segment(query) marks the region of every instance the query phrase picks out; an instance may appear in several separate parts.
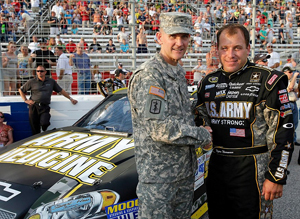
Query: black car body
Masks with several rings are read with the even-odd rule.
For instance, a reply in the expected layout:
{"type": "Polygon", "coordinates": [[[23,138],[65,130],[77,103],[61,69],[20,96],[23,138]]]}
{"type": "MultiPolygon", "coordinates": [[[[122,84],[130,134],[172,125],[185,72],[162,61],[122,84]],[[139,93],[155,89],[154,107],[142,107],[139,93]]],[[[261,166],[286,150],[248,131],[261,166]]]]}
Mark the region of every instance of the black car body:
{"type": "MultiPolygon", "coordinates": [[[[132,129],[130,108],[126,89],[121,89],[105,99],[72,126],[44,132],[17,142],[9,146],[0,149],[0,217],[9,219],[18,218],[38,219],[71,218],[137,218],[138,200],[135,191],[138,180],[134,156],[134,144],[132,136],[132,129]]],[[[199,218],[207,211],[205,187],[206,168],[210,153],[197,149],[199,167],[195,177],[195,194],[192,218],[199,218]]]]}

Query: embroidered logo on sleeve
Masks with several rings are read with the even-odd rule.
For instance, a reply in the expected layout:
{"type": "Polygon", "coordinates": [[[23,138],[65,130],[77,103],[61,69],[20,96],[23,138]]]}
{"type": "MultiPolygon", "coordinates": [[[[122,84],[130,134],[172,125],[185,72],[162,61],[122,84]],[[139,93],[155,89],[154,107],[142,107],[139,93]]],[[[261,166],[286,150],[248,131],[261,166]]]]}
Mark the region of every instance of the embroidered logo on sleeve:
{"type": "Polygon", "coordinates": [[[161,88],[153,86],[150,86],[149,93],[150,94],[152,94],[160,97],[164,99],[165,95],[165,90],[164,90],[161,88]]]}
{"type": "Polygon", "coordinates": [[[155,114],[159,114],[161,110],[161,100],[156,99],[152,99],[154,100],[151,100],[150,113],[155,114]]]}
{"type": "Polygon", "coordinates": [[[272,85],[278,76],[277,75],[273,75],[269,80],[267,83],[270,85],[272,85]]]}

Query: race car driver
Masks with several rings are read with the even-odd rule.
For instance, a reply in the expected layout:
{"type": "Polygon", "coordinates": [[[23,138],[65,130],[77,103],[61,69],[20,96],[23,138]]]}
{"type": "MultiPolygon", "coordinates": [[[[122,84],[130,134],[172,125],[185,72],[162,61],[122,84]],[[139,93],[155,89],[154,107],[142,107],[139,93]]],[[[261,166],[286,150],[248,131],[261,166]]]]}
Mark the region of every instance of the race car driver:
{"type": "Polygon", "coordinates": [[[125,87],[125,85],[123,82],[123,81],[125,78],[126,72],[121,69],[117,69],[115,72],[115,77],[113,81],[111,78],[109,78],[107,79],[99,82],[97,85],[98,89],[103,96],[106,97],[111,93],[116,90],[125,87]]]}
{"type": "Polygon", "coordinates": [[[208,210],[210,219],[228,218],[247,219],[272,218],[273,206],[273,200],[282,196],[283,186],[286,182],[287,174],[287,168],[293,152],[293,119],[286,88],[288,80],[286,76],[281,72],[249,62],[247,58],[250,51],[249,34],[246,28],[238,24],[229,24],[221,28],[217,35],[217,48],[222,67],[213,72],[204,78],[198,88],[198,102],[195,111],[197,115],[196,120],[197,125],[204,123],[212,127],[213,135],[213,152],[210,158],[207,183],[208,210]]]}

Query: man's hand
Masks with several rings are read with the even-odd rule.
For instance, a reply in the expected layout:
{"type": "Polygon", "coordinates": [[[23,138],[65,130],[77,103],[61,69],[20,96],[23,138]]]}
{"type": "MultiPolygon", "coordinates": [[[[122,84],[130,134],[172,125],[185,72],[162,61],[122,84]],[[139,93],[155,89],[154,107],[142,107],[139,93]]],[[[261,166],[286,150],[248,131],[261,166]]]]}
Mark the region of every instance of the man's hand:
{"type": "Polygon", "coordinates": [[[210,126],[203,126],[205,127],[201,126],[202,127],[208,131],[211,135],[211,142],[203,147],[203,149],[207,150],[210,149],[210,148],[212,144],[213,139],[212,134],[213,131],[212,130],[210,126]]]}
{"type": "Polygon", "coordinates": [[[74,54],[70,54],[69,58],[74,58],[76,56],[74,54]]]}
{"type": "Polygon", "coordinates": [[[33,105],[35,102],[33,100],[29,99],[30,100],[25,100],[25,103],[29,105],[33,105]]]}
{"type": "Polygon", "coordinates": [[[282,197],[283,189],[283,185],[274,183],[266,179],[263,184],[262,194],[265,198],[265,200],[273,200],[282,197]]]}
{"type": "Polygon", "coordinates": [[[79,102],[76,100],[71,98],[70,100],[74,106],[76,104],[79,102]]]}
{"type": "Polygon", "coordinates": [[[61,75],[57,78],[60,80],[64,79],[63,78],[63,75],[61,75]]]}

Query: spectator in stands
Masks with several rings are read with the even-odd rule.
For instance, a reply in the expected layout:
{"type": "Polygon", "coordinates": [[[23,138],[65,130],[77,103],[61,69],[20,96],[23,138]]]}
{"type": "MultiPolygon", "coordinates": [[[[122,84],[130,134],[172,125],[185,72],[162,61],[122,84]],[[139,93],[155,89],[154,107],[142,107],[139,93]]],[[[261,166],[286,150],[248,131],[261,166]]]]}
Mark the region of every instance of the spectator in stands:
{"type": "Polygon", "coordinates": [[[290,12],[289,11],[286,15],[286,23],[288,26],[290,22],[291,24],[293,21],[292,13],[290,12]]]}
{"type": "Polygon", "coordinates": [[[139,29],[142,28],[144,28],[145,23],[146,19],[146,17],[142,11],[140,9],[138,13],[139,13],[138,19],[137,17],[139,25],[139,29]]]}
{"type": "Polygon", "coordinates": [[[144,33],[144,29],[142,28],[138,29],[140,30],[139,33],[136,38],[136,44],[138,45],[137,52],[138,53],[148,53],[148,51],[147,46],[148,48],[147,38],[145,34],[144,33]]]}
{"type": "Polygon", "coordinates": [[[287,40],[288,44],[293,44],[294,35],[293,32],[293,23],[289,22],[291,23],[286,24],[286,32],[287,40]]]}
{"type": "Polygon", "coordinates": [[[87,9],[87,7],[83,7],[83,9],[80,14],[82,18],[81,21],[82,19],[82,28],[85,28],[86,25],[89,29],[90,19],[90,13],[87,9]]]}
{"type": "Polygon", "coordinates": [[[279,21],[280,24],[284,24],[285,22],[285,14],[284,7],[281,7],[279,13],[278,11],[279,21]]]}
{"type": "Polygon", "coordinates": [[[99,12],[99,9],[97,9],[97,10],[94,11],[96,12],[92,15],[93,21],[93,25],[97,25],[95,24],[100,23],[101,26],[101,16],[99,12]]]}
{"type": "Polygon", "coordinates": [[[297,37],[300,38],[300,7],[297,7],[295,17],[296,15],[296,19],[297,31],[297,37]]]}
{"type": "Polygon", "coordinates": [[[109,42],[106,46],[106,53],[115,53],[115,51],[116,49],[114,44],[113,43],[112,39],[109,39],[109,42]]]}
{"type": "Polygon", "coordinates": [[[125,39],[123,39],[121,44],[120,45],[120,53],[129,53],[129,44],[127,43],[125,39]]]}
{"type": "Polygon", "coordinates": [[[278,30],[278,39],[280,44],[285,44],[286,43],[284,33],[284,24],[282,23],[281,22],[280,27],[278,30]]]}
{"type": "Polygon", "coordinates": [[[33,35],[32,37],[32,41],[33,42],[29,43],[28,47],[31,51],[31,53],[32,53],[38,49],[39,49],[39,45],[37,36],[35,35],[33,35]]]}
{"type": "Polygon", "coordinates": [[[125,32],[125,27],[122,27],[121,30],[122,31],[118,33],[117,38],[117,39],[120,44],[123,40],[124,38],[126,42],[130,42],[129,41],[130,34],[125,32]]]}
{"type": "Polygon", "coordinates": [[[207,68],[206,75],[207,75],[213,71],[219,68],[219,64],[220,62],[216,46],[216,44],[214,43],[211,44],[211,48],[210,50],[206,55],[206,62],[207,68]]]}
{"type": "Polygon", "coordinates": [[[207,67],[207,66],[202,64],[202,60],[200,57],[197,61],[197,65],[192,69],[192,73],[194,74],[194,82],[196,82],[196,83],[200,81],[195,81],[195,73],[201,74],[200,75],[201,79],[201,81],[204,76],[205,78],[207,67]]]}
{"type": "Polygon", "coordinates": [[[299,51],[293,53],[291,59],[292,65],[293,63],[293,68],[299,67],[296,69],[299,70],[300,60],[300,49],[299,47],[299,51]]]}
{"type": "Polygon", "coordinates": [[[267,28],[267,43],[274,43],[276,42],[276,38],[274,37],[275,31],[271,26],[272,25],[268,23],[267,28]]]}
{"type": "Polygon", "coordinates": [[[267,32],[265,28],[265,25],[261,25],[261,30],[259,32],[260,36],[260,40],[261,44],[265,45],[266,43],[267,36],[267,32]]]}
{"type": "Polygon", "coordinates": [[[195,33],[196,36],[194,36],[194,47],[195,53],[201,53],[202,49],[202,38],[200,37],[200,33],[198,32],[195,33]]]}
{"type": "Polygon", "coordinates": [[[89,94],[91,85],[91,64],[89,56],[85,53],[84,52],[84,46],[82,43],[78,43],[77,46],[76,53],[71,54],[69,60],[70,67],[71,66],[73,66],[73,63],[75,65],[78,71],[78,82],[79,94],[89,94]]]}
{"type": "Polygon", "coordinates": [[[120,31],[123,26],[124,26],[124,22],[122,14],[121,10],[120,12],[119,10],[116,16],[118,30],[120,31]]]}
{"type": "Polygon", "coordinates": [[[287,61],[282,67],[283,70],[285,67],[289,67],[289,68],[293,69],[293,64],[291,59],[291,55],[289,55],[287,59],[287,61]]]}
{"type": "Polygon", "coordinates": [[[81,38],[79,43],[81,43],[84,47],[84,52],[88,52],[88,44],[86,43],[84,38],[83,37],[81,38]]]}
{"type": "Polygon", "coordinates": [[[0,38],[1,42],[7,42],[8,30],[8,24],[6,18],[7,17],[2,17],[0,21],[1,31],[0,30],[1,35],[0,33],[0,38]]]}
{"type": "Polygon", "coordinates": [[[31,64],[29,64],[29,58],[30,58],[28,46],[26,44],[22,44],[20,50],[21,50],[21,54],[20,52],[17,57],[18,59],[18,63],[17,67],[19,72],[20,80],[21,78],[21,82],[20,84],[22,85],[27,81],[32,78],[31,69],[31,64]]]}
{"type": "Polygon", "coordinates": [[[59,21],[61,17],[60,18],[61,14],[59,13],[64,12],[64,10],[62,6],[60,1],[58,0],[54,6],[53,6],[51,11],[55,13],[54,17],[55,16],[59,21]]]}
{"type": "Polygon", "coordinates": [[[111,23],[111,27],[114,28],[118,27],[117,26],[117,20],[115,15],[113,15],[111,23]]]}
{"type": "Polygon", "coordinates": [[[73,35],[77,35],[79,30],[78,27],[78,26],[75,22],[72,24],[71,31],[72,36],[73,35]]]}
{"type": "Polygon", "coordinates": [[[64,54],[66,51],[66,45],[62,42],[62,38],[61,40],[58,40],[56,46],[57,47],[62,47],[63,49],[64,54]]]}
{"type": "Polygon", "coordinates": [[[34,19],[28,14],[24,12],[24,9],[23,9],[20,11],[22,19],[22,23],[24,27],[26,32],[28,32],[28,30],[32,25],[34,21],[34,19]]]}
{"type": "Polygon", "coordinates": [[[102,76],[98,65],[94,65],[92,69],[92,76],[91,89],[91,93],[93,93],[93,94],[97,93],[97,84],[102,80],[102,76]]]}
{"type": "Polygon", "coordinates": [[[100,31],[102,35],[112,35],[112,29],[108,23],[109,22],[105,21],[104,22],[101,28],[101,31],[100,31]]]}
{"type": "Polygon", "coordinates": [[[72,23],[72,13],[71,15],[70,10],[67,10],[65,15],[65,19],[66,17],[68,27],[71,27],[72,23]]]}
{"type": "Polygon", "coordinates": [[[31,9],[33,13],[38,13],[40,9],[40,0],[30,0],[31,5],[31,9]]]}
{"type": "Polygon", "coordinates": [[[56,42],[55,37],[51,37],[49,40],[49,42],[47,48],[49,50],[53,53],[55,52],[56,42]]]}
{"type": "Polygon", "coordinates": [[[59,34],[59,27],[58,29],[59,21],[57,17],[56,18],[56,14],[53,10],[51,13],[51,16],[47,23],[51,24],[50,25],[50,35],[55,35],[59,34]]]}
{"type": "Polygon", "coordinates": [[[78,9],[74,11],[73,16],[73,23],[77,24],[81,24],[82,22],[80,13],[78,9]]]}
{"type": "Polygon", "coordinates": [[[280,54],[274,51],[273,50],[273,45],[269,43],[268,45],[267,43],[267,50],[270,56],[268,64],[268,67],[275,69],[280,71],[279,67],[280,65],[280,54]]]}
{"type": "Polygon", "coordinates": [[[106,20],[109,25],[109,17],[106,10],[104,10],[102,15],[101,17],[101,21],[103,24],[106,20]]]}
{"type": "MultiPolygon", "coordinates": [[[[29,60],[29,64],[31,64],[35,61],[36,62],[36,66],[44,66],[47,72],[46,71],[46,76],[49,77],[51,76],[51,66],[55,66],[56,64],[56,57],[55,57],[53,52],[47,49],[48,44],[46,38],[41,38],[40,41],[40,49],[33,52],[30,56],[29,60]]],[[[34,69],[33,74],[34,75],[36,75],[34,69]]],[[[55,43],[55,40],[54,41],[55,43]]]]}
{"type": "Polygon", "coordinates": [[[10,43],[9,41],[7,48],[7,52],[2,53],[2,67],[3,67],[2,71],[2,75],[4,82],[4,90],[3,95],[15,95],[16,91],[16,86],[17,78],[19,78],[19,72],[17,68],[18,59],[15,53],[16,49],[16,45],[12,40],[10,43]]]}
{"type": "Polygon", "coordinates": [[[257,64],[265,66],[268,66],[268,63],[270,56],[269,54],[263,54],[262,53],[255,55],[255,56],[253,60],[254,63],[257,64]]]}
{"type": "Polygon", "coordinates": [[[60,41],[63,43],[65,43],[65,42],[63,38],[61,38],[60,34],[57,34],[55,38],[55,41],[57,45],[59,40],[60,41]]]}
{"type": "Polygon", "coordinates": [[[65,90],[68,94],[72,94],[71,86],[73,82],[72,71],[72,67],[70,66],[68,57],[64,54],[63,49],[63,47],[59,46],[58,45],[55,49],[55,52],[58,57],[56,68],[57,82],[60,87],[65,90]]]}
{"type": "Polygon", "coordinates": [[[13,144],[13,129],[12,127],[8,125],[3,123],[5,119],[4,113],[2,112],[0,112],[0,148],[3,147],[10,145],[12,142],[13,144]]]}
{"type": "Polygon", "coordinates": [[[99,22],[97,23],[96,24],[93,29],[93,35],[100,35],[101,33],[101,23],[99,22]]]}
{"type": "Polygon", "coordinates": [[[72,38],[69,38],[69,42],[66,46],[66,52],[69,53],[74,53],[76,50],[76,45],[73,41],[72,38]]]}
{"type": "Polygon", "coordinates": [[[68,22],[64,15],[62,13],[60,23],[61,30],[61,34],[67,35],[68,33],[68,22]]]}
{"type": "Polygon", "coordinates": [[[93,39],[93,43],[90,45],[89,50],[90,53],[100,53],[102,52],[102,48],[100,44],[97,42],[97,38],[95,36],[93,39]]]}
{"type": "Polygon", "coordinates": [[[210,38],[211,32],[211,26],[209,22],[209,19],[207,18],[206,17],[205,22],[202,27],[202,35],[204,39],[210,38]]]}

